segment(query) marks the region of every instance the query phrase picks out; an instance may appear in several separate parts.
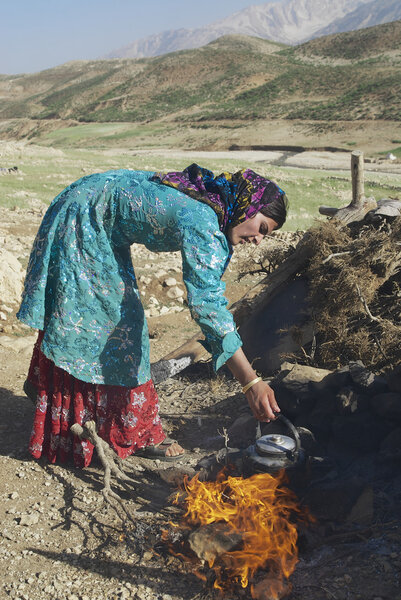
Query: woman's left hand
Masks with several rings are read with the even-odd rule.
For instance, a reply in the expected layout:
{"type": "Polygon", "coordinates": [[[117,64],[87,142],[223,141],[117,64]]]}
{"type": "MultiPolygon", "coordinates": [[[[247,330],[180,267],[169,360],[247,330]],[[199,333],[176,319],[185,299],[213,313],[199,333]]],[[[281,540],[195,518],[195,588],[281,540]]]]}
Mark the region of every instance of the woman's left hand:
{"type": "Polygon", "coordinates": [[[280,409],[277,403],[273,389],[265,382],[261,380],[248,389],[245,394],[253,414],[256,419],[263,422],[268,422],[275,419],[280,409]]]}
{"type": "Polygon", "coordinates": [[[250,382],[256,381],[246,392],[245,394],[253,414],[259,421],[268,422],[276,418],[276,413],[281,411],[276,401],[273,389],[265,382],[259,378],[247,359],[241,347],[235,353],[227,362],[227,365],[236,379],[238,380],[242,387],[248,387],[250,382]]]}

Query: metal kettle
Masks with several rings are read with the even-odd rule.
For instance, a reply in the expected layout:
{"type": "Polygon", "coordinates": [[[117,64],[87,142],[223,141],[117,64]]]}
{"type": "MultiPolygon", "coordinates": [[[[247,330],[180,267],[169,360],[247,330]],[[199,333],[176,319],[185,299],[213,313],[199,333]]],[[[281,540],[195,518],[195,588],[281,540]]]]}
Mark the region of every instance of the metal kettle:
{"type": "Polygon", "coordinates": [[[277,433],[273,433],[261,436],[260,422],[258,423],[255,443],[246,449],[243,456],[244,464],[254,472],[267,472],[273,474],[282,469],[293,470],[305,463],[305,454],[301,446],[301,442],[299,434],[296,428],[288,419],[280,413],[276,418],[282,421],[291,432],[292,437],[277,433]]]}

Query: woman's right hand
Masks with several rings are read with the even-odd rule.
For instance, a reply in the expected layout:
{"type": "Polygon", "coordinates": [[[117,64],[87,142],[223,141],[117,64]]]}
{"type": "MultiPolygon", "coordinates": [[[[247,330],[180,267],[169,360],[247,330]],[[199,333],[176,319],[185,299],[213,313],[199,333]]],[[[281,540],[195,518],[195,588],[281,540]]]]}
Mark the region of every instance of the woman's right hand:
{"type": "Polygon", "coordinates": [[[248,389],[245,394],[254,417],[258,420],[264,422],[268,422],[275,419],[280,410],[280,409],[277,403],[273,389],[265,382],[261,380],[248,389]]]}

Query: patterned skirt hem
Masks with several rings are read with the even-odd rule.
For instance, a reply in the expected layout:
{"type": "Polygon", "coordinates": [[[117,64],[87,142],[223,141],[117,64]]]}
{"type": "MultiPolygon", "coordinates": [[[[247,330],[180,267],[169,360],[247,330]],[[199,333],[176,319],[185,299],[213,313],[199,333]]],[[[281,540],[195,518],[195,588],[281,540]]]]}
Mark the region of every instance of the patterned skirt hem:
{"type": "Polygon", "coordinates": [[[40,347],[44,332],[40,332],[35,345],[27,380],[36,393],[36,406],[29,450],[34,459],[45,455],[52,464],[57,460],[64,462],[73,457],[74,463],[80,467],[88,466],[92,458],[94,447],[89,441],[80,439],[70,433],[71,424],[77,423],[81,425],[90,420],[95,421],[98,435],[112,447],[120,458],[125,458],[144,447],[157,444],[165,438],[160,419],[158,398],[152,380],[135,388],[111,385],[86,383],[76,378],[57,366],[42,353],[40,347]]]}

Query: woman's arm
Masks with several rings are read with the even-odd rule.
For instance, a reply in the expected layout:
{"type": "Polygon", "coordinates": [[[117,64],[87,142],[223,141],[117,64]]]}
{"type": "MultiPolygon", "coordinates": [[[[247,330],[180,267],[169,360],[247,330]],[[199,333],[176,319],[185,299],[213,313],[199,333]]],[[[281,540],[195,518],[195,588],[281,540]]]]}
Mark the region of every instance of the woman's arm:
{"type": "MultiPolygon", "coordinates": [[[[274,392],[270,386],[263,381],[259,381],[247,390],[245,394],[253,414],[258,421],[264,421],[268,422],[276,417],[275,413],[281,412],[275,398],[274,392]]],[[[246,385],[258,376],[250,364],[241,347],[226,362],[227,365],[234,377],[238,380],[242,387],[246,385]]]]}

